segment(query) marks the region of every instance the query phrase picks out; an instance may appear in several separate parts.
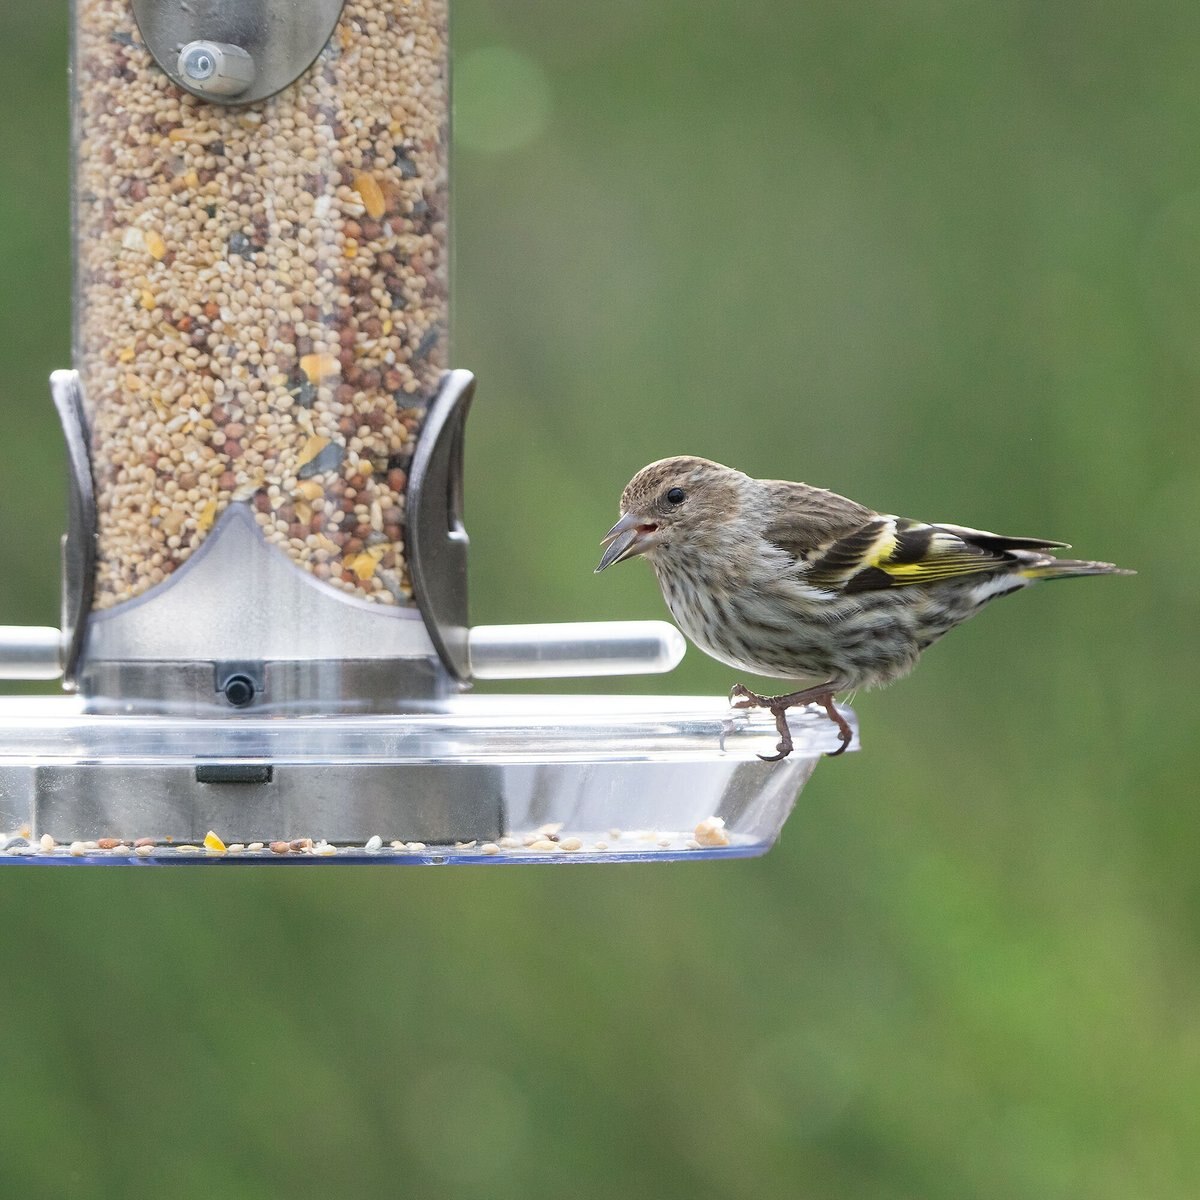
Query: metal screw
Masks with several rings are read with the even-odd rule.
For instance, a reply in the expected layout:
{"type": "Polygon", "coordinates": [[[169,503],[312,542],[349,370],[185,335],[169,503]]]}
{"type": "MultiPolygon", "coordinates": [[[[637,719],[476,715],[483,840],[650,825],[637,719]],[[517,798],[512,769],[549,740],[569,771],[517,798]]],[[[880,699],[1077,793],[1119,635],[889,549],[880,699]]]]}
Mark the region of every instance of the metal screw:
{"type": "Polygon", "coordinates": [[[180,50],[176,66],[179,79],[187,86],[206,96],[217,98],[236,96],[246,91],[254,81],[256,73],[253,57],[244,49],[236,45],[198,39],[185,45],[180,50]]]}
{"type": "Polygon", "coordinates": [[[198,83],[202,82],[212,77],[216,70],[216,57],[208,46],[204,44],[194,44],[181,56],[180,65],[180,73],[192,81],[198,83]]]}

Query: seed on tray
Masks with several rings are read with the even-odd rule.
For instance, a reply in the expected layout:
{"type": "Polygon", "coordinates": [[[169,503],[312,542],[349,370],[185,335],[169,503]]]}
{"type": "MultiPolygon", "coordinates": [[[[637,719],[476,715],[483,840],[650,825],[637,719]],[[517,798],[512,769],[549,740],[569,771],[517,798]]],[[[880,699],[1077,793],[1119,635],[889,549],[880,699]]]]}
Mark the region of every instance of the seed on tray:
{"type": "Polygon", "coordinates": [[[695,840],[702,846],[709,847],[729,846],[731,840],[725,828],[725,822],[721,817],[711,816],[698,823],[693,831],[695,840]]]}

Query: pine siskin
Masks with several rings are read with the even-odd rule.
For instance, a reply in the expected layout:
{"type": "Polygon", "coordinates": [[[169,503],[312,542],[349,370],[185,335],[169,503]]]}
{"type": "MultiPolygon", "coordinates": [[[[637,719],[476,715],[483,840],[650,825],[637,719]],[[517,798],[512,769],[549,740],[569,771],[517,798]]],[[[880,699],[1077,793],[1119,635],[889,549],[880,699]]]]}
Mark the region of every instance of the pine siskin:
{"type": "Polygon", "coordinates": [[[838,692],[884,685],[911,672],[924,649],[994,599],[1040,580],[1102,574],[1134,574],[1106,563],[1055,558],[1045,551],[1069,548],[1058,541],[1009,537],[944,523],[931,524],[878,513],[840,495],[801,483],[758,479],[699,457],[675,457],[652,463],[633,477],[621,497],[621,517],[601,542],[607,547],[596,571],[644,553],[654,568],[667,605],[684,632],[706,653],[732,667],[771,677],[822,682],[781,696],[761,696],[736,683],[730,695],[736,708],[766,707],[774,716],[780,736],[775,762],[793,749],[785,711],[795,705],[819,703],[839,729],[843,753],[852,731],[833,701],[838,692]]]}

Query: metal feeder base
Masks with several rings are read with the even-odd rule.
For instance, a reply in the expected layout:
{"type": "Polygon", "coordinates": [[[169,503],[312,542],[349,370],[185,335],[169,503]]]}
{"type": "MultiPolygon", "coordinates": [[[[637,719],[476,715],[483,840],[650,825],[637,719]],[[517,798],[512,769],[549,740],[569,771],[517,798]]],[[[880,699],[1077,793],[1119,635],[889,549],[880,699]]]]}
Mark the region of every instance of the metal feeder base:
{"type": "Polygon", "coordinates": [[[510,863],[651,860],[755,856],[770,848],[820,757],[837,747],[836,731],[822,711],[806,709],[789,714],[796,750],[783,762],[764,763],[756,755],[773,753],[777,735],[770,715],[729,710],[724,699],[699,697],[563,696],[467,696],[448,701],[443,712],[394,715],[203,718],[88,714],[74,698],[0,698],[0,863],[88,864],[276,862],[510,863]]]}

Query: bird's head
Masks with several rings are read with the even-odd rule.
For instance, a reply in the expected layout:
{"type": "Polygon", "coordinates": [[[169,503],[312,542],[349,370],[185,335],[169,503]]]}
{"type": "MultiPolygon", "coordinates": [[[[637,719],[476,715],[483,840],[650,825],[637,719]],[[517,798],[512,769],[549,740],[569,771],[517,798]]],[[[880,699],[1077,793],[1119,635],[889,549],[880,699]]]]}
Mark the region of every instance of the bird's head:
{"type": "Polygon", "coordinates": [[[624,489],[620,503],[621,517],[601,541],[606,548],[595,572],[637,555],[646,554],[653,560],[681,547],[720,552],[726,522],[739,511],[744,487],[752,482],[742,473],[698,457],[683,456],[660,460],[640,470],[624,489]]]}

